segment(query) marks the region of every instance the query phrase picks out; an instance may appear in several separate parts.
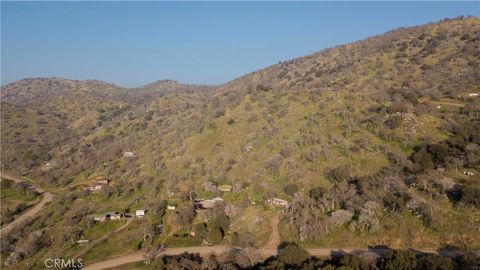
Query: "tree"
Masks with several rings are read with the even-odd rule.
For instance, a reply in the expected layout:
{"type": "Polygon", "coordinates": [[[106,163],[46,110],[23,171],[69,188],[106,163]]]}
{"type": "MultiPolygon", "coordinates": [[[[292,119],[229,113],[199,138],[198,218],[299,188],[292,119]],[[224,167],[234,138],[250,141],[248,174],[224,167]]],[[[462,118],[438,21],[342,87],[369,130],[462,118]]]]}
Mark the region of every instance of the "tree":
{"type": "Polygon", "coordinates": [[[227,215],[222,213],[213,218],[210,223],[210,227],[212,228],[214,227],[219,228],[224,232],[226,232],[228,229],[230,224],[230,220],[228,216],[227,215]]]}
{"type": "Polygon", "coordinates": [[[208,242],[209,242],[212,244],[219,244],[223,239],[223,235],[221,229],[217,227],[214,227],[209,230],[207,237],[208,242]]]}
{"type": "Polygon", "coordinates": [[[288,265],[299,266],[303,264],[304,262],[310,258],[310,254],[303,248],[298,246],[298,245],[290,243],[285,247],[281,249],[278,255],[278,259],[288,265]]]}
{"type": "MultiPolygon", "coordinates": [[[[354,255],[347,254],[347,255],[342,256],[339,261],[339,265],[347,267],[349,267],[349,269],[364,270],[370,270],[377,269],[376,266],[371,264],[359,257],[354,255]]],[[[429,268],[424,268],[427,269],[429,268]]]]}
{"type": "Polygon", "coordinates": [[[348,179],[350,175],[350,171],[348,167],[344,166],[337,166],[339,167],[332,168],[325,171],[325,175],[331,180],[336,182],[340,182],[344,181],[348,179]]]}
{"type": "Polygon", "coordinates": [[[208,233],[206,224],[204,223],[199,223],[194,225],[193,230],[196,234],[196,235],[201,237],[206,238],[208,233]]]}
{"type": "Polygon", "coordinates": [[[237,254],[236,258],[236,262],[240,267],[245,268],[249,268],[254,266],[258,263],[262,261],[262,254],[256,249],[252,247],[248,247],[243,249],[237,254]]]}
{"type": "Polygon", "coordinates": [[[191,223],[195,215],[195,210],[193,206],[188,206],[179,209],[175,212],[173,216],[173,220],[177,225],[181,226],[185,226],[191,223]]]}
{"type": "Polygon", "coordinates": [[[417,259],[417,269],[422,269],[443,270],[451,270],[455,268],[451,259],[447,257],[443,257],[435,254],[426,254],[417,259]]]}
{"type": "Polygon", "coordinates": [[[380,260],[379,264],[381,269],[390,270],[412,270],[417,268],[417,261],[415,253],[411,251],[407,250],[389,250],[380,260]]]}

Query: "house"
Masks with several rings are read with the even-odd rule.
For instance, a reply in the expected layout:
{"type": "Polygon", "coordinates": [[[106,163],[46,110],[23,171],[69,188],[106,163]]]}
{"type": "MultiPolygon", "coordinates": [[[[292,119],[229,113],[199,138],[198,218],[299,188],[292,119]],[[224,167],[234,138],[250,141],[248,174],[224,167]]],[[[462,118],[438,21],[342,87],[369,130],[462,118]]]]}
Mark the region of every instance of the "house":
{"type": "Polygon", "coordinates": [[[218,187],[217,190],[224,192],[228,192],[232,191],[232,186],[228,185],[222,185],[218,187]]]}
{"type": "Polygon", "coordinates": [[[145,214],[146,210],[140,209],[141,210],[136,210],[136,214],[135,214],[137,218],[143,218],[145,214]]]}
{"type": "Polygon", "coordinates": [[[103,188],[103,186],[101,185],[92,185],[94,186],[89,186],[83,187],[84,192],[85,191],[96,192],[100,192],[103,188]]]}
{"type": "Polygon", "coordinates": [[[478,93],[469,93],[468,96],[471,97],[475,97],[480,96],[480,94],[478,93]]]}
{"type": "Polygon", "coordinates": [[[128,158],[132,158],[136,157],[136,153],[132,152],[124,152],[123,155],[123,157],[128,158]]]}
{"type": "Polygon", "coordinates": [[[86,239],[81,239],[76,242],[78,244],[86,244],[90,242],[90,240],[86,239]]]}
{"type": "Polygon", "coordinates": [[[211,200],[212,201],[215,203],[224,201],[224,199],[220,197],[216,197],[211,200]]]}
{"type": "Polygon", "coordinates": [[[463,174],[468,176],[472,176],[475,174],[473,172],[469,171],[463,171],[463,174]]]}
{"type": "Polygon", "coordinates": [[[198,212],[202,210],[208,209],[212,209],[216,203],[218,203],[224,201],[223,199],[219,197],[216,197],[212,199],[202,200],[197,200],[194,202],[194,206],[198,212]]]}
{"type": "Polygon", "coordinates": [[[200,209],[210,209],[214,207],[215,203],[210,200],[206,200],[195,204],[195,208],[200,209]]]}
{"type": "Polygon", "coordinates": [[[94,221],[101,222],[105,221],[105,216],[93,216],[92,219],[94,221]]]}
{"type": "Polygon", "coordinates": [[[288,202],[285,200],[277,198],[273,198],[271,201],[272,204],[278,206],[288,206],[288,202]]]}
{"type": "Polygon", "coordinates": [[[121,214],[118,212],[106,212],[105,217],[106,220],[118,220],[122,218],[122,214],[121,214]]]}
{"type": "Polygon", "coordinates": [[[96,180],[95,180],[91,183],[98,185],[108,185],[110,181],[107,179],[98,179],[96,180]]]}
{"type": "Polygon", "coordinates": [[[176,208],[176,206],[174,205],[167,205],[167,209],[170,210],[175,210],[176,208]]]}

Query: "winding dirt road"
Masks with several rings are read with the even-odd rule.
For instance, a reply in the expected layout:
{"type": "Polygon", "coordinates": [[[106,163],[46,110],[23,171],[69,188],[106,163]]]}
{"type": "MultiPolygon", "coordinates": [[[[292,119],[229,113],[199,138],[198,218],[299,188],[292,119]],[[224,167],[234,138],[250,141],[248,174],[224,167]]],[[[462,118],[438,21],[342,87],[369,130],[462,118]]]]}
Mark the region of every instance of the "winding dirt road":
{"type": "MultiPolygon", "coordinates": [[[[42,189],[36,186],[35,187],[35,191],[43,195],[43,198],[34,206],[18,216],[12,222],[7,224],[0,229],[0,234],[2,235],[8,233],[17,226],[21,224],[31,218],[37,215],[44,207],[47,204],[53,200],[53,194],[42,189]]],[[[4,179],[10,180],[16,182],[27,182],[19,178],[1,173],[0,177],[4,179]]]]}
{"type": "MultiPolygon", "coordinates": [[[[311,249],[306,249],[311,256],[320,257],[333,257],[345,254],[359,254],[368,252],[372,252],[380,255],[385,253],[390,249],[384,248],[347,248],[343,249],[333,248],[315,248],[311,249]]],[[[136,252],[134,253],[126,254],[103,261],[87,265],[82,269],[86,270],[97,270],[113,268],[126,264],[143,261],[143,252],[136,252]]],[[[160,254],[167,255],[177,255],[185,252],[194,253],[198,253],[202,256],[204,256],[212,253],[219,254],[231,248],[231,247],[220,245],[218,246],[203,246],[193,247],[171,248],[167,248],[160,254]]],[[[445,250],[439,251],[435,249],[416,249],[415,252],[421,254],[429,253],[452,257],[462,254],[462,252],[456,251],[447,251],[445,250]]],[[[273,256],[277,254],[277,249],[267,248],[262,248],[258,249],[265,257],[273,256]]],[[[480,250],[475,250],[474,252],[476,256],[480,256],[480,250]]]]}

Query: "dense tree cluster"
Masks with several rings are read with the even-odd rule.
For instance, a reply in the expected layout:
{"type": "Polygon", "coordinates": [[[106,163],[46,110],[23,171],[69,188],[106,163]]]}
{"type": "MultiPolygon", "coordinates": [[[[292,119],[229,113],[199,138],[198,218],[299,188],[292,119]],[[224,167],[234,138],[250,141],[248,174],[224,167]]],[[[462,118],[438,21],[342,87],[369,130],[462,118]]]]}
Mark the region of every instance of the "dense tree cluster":
{"type": "Polygon", "coordinates": [[[327,260],[311,257],[307,251],[293,243],[289,243],[281,247],[278,255],[264,259],[256,249],[252,248],[234,249],[228,250],[219,255],[211,255],[203,258],[196,254],[182,253],[184,254],[169,256],[148,254],[149,263],[157,269],[207,269],[211,270],[222,269],[263,269],[267,270],[284,269],[340,269],[345,270],[349,269],[368,270],[423,270],[427,269],[446,270],[454,270],[475,269],[480,263],[474,256],[461,255],[453,258],[430,254],[417,255],[414,251],[406,250],[389,250],[383,255],[372,252],[360,256],[352,255],[343,255],[327,260]]]}

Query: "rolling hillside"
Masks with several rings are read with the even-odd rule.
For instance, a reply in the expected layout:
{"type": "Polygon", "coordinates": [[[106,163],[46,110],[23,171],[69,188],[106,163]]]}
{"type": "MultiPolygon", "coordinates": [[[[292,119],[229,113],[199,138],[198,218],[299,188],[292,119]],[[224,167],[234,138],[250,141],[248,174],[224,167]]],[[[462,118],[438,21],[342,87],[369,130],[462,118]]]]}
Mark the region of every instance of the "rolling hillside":
{"type": "MultiPolygon", "coordinates": [[[[342,45],[268,67],[219,86],[183,85],[171,80],[159,81],[132,90],[99,81],[78,81],[56,78],[25,79],[3,87],[1,91],[2,171],[30,177],[48,190],[71,187],[58,193],[54,201],[38,219],[33,220],[3,241],[2,254],[10,266],[33,261],[51,254],[73,255],[78,249],[74,242],[84,237],[97,238],[105,228],[89,224],[89,216],[114,209],[157,209],[163,200],[188,210],[194,198],[224,197],[225,205],[209,214],[197,214],[182,223],[178,218],[183,212],[164,212],[141,221],[125,234],[115,236],[86,255],[90,261],[136,248],[144,233],[144,229],[161,223],[173,231],[190,230],[193,224],[210,224],[221,214],[228,218],[230,225],[222,229],[222,242],[231,243],[239,237],[254,246],[267,245],[271,231],[270,218],[281,216],[279,227],[281,240],[294,240],[308,246],[356,246],[379,245],[434,248],[448,245],[479,249],[480,187],[480,97],[473,95],[480,92],[480,20],[476,18],[457,18],[410,28],[403,28],[350,44],[342,45]],[[111,180],[111,185],[100,193],[83,192],[80,184],[98,177],[111,180]],[[274,197],[289,201],[289,207],[284,212],[266,202],[274,197]],[[222,185],[232,185],[234,192],[221,192],[216,188],[222,185]],[[124,152],[134,152],[135,158],[125,157],[124,152]],[[39,230],[41,237],[31,235],[39,230]]],[[[152,240],[177,245],[200,244],[199,238],[182,240],[162,235],[152,240]]]]}

